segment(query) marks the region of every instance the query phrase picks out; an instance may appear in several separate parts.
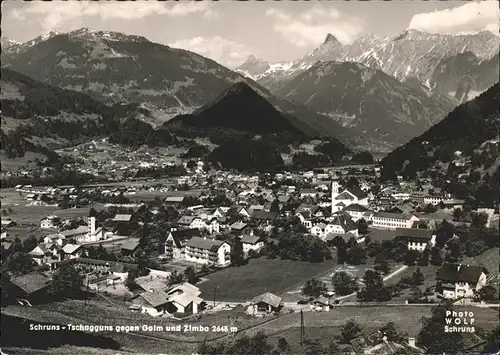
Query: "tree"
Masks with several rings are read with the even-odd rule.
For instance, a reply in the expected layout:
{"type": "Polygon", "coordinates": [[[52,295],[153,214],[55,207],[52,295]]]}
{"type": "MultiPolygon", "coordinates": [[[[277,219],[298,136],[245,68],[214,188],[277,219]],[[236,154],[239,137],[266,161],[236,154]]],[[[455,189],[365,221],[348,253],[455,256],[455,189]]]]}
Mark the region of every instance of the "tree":
{"type": "Polygon", "coordinates": [[[364,282],[365,286],[362,290],[358,292],[357,296],[360,301],[368,302],[373,301],[386,301],[390,300],[392,296],[387,287],[383,284],[383,279],[379,273],[373,270],[368,269],[370,270],[366,270],[364,277],[364,282]]]}
{"type": "Polygon", "coordinates": [[[498,302],[499,298],[498,293],[495,287],[491,285],[487,285],[483,287],[482,287],[475,295],[476,300],[480,301],[491,302],[498,302]]]}
{"type": "Polygon", "coordinates": [[[51,287],[49,292],[53,295],[57,297],[66,298],[71,298],[79,294],[83,285],[83,277],[77,269],[72,265],[64,265],[53,275],[51,287]]]}
{"type": "Polygon", "coordinates": [[[368,224],[364,218],[362,218],[358,220],[357,224],[358,230],[358,234],[360,235],[364,235],[368,234],[368,224]]]}
{"type": "Polygon", "coordinates": [[[486,214],[482,213],[472,213],[471,226],[475,228],[480,228],[484,227],[487,223],[488,219],[488,217],[486,214]]]}
{"type": "Polygon", "coordinates": [[[233,243],[230,254],[231,260],[233,266],[240,266],[244,264],[245,262],[245,258],[242,243],[240,239],[236,237],[233,242],[233,243]]]}
{"type": "Polygon", "coordinates": [[[491,331],[486,340],[486,344],[484,346],[483,352],[487,354],[496,354],[499,352],[500,348],[500,326],[497,326],[496,328],[491,331]]]}
{"type": "Polygon", "coordinates": [[[426,248],[421,254],[418,263],[419,266],[428,266],[429,262],[430,253],[428,248],[426,248]]]}
{"type": "Polygon", "coordinates": [[[270,207],[270,211],[273,212],[279,212],[280,208],[279,207],[279,202],[276,198],[275,200],[273,200],[270,207]]]}
{"type": "Polygon", "coordinates": [[[187,282],[194,285],[199,280],[193,267],[191,265],[184,270],[184,277],[187,282]]]}
{"type": "Polygon", "coordinates": [[[372,154],[366,151],[358,153],[351,158],[351,162],[357,164],[361,164],[365,165],[369,164],[373,164],[374,160],[372,154]]]}
{"type": "Polygon", "coordinates": [[[36,265],[32,258],[27,254],[22,252],[18,252],[11,256],[7,261],[7,267],[10,272],[15,276],[22,275],[31,272],[35,269],[36,265]]]}
{"type": "Polygon", "coordinates": [[[169,285],[173,285],[178,284],[184,282],[184,274],[179,273],[177,270],[173,270],[168,278],[168,283],[169,285]]]}
{"type": "Polygon", "coordinates": [[[307,281],[302,289],[302,293],[307,296],[314,297],[318,297],[327,292],[327,288],[325,283],[320,280],[314,278],[312,279],[307,281]]]}
{"type": "Polygon", "coordinates": [[[136,290],[140,289],[140,287],[135,280],[136,274],[132,272],[129,272],[127,278],[125,282],[125,286],[127,287],[129,291],[133,292],[136,290]]]}
{"type": "Polygon", "coordinates": [[[337,246],[337,251],[336,249],[337,255],[337,263],[340,264],[344,264],[348,259],[348,252],[347,248],[343,239],[340,236],[338,237],[342,239],[342,243],[341,244],[337,246]]]}
{"type": "Polygon", "coordinates": [[[397,331],[394,323],[392,322],[387,322],[380,330],[380,332],[386,336],[388,341],[397,341],[401,338],[397,331]]]}
{"type": "Polygon", "coordinates": [[[356,292],[359,289],[356,278],[345,272],[338,272],[334,274],[332,279],[332,283],[334,287],[336,294],[343,296],[356,292]]]}
{"type": "Polygon", "coordinates": [[[455,239],[453,239],[448,242],[447,246],[448,252],[446,258],[447,261],[453,263],[459,261],[461,257],[461,247],[459,241],[455,239]]]}
{"type": "Polygon", "coordinates": [[[415,272],[413,273],[412,277],[412,281],[413,285],[422,285],[424,281],[424,276],[420,269],[421,268],[417,268],[415,272]]]}
{"type": "Polygon", "coordinates": [[[414,265],[417,260],[419,256],[419,252],[415,250],[407,250],[407,251],[405,255],[404,260],[405,265],[412,266],[414,265]]]}
{"type": "Polygon", "coordinates": [[[343,342],[344,343],[348,344],[348,343],[359,335],[361,331],[361,326],[353,320],[348,320],[341,328],[341,338],[343,342]]]}
{"type": "Polygon", "coordinates": [[[366,261],[366,253],[364,248],[358,244],[357,244],[348,249],[347,256],[347,260],[349,264],[353,265],[357,265],[364,264],[366,261]]]}
{"type": "Polygon", "coordinates": [[[1,297],[0,306],[3,307],[7,305],[8,295],[8,286],[10,282],[10,276],[7,270],[1,267],[0,272],[0,289],[1,297]]]}
{"type": "Polygon", "coordinates": [[[410,300],[415,301],[417,301],[421,299],[423,294],[421,290],[417,287],[416,286],[412,286],[410,294],[410,300]]]}
{"type": "Polygon", "coordinates": [[[418,342],[421,347],[425,347],[428,354],[453,354],[460,353],[463,349],[463,339],[461,333],[451,332],[445,332],[446,322],[446,311],[452,311],[452,307],[447,305],[439,305],[432,310],[432,316],[429,318],[423,318],[423,325],[418,335],[418,342]]]}
{"type": "Polygon", "coordinates": [[[430,264],[436,266],[441,266],[443,262],[442,258],[441,251],[437,246],[435,246],[431,249],[430,258],[430,264]]]}
{"type": "Polygon", "coordinates": [[[389,273],[390,269],[389,265],[387,261],[382,261],[374,266],[374,270],[375,270],[382,273],[382,274],[386,275],[389,273]]]}
{"type": "Polygon", "coordinates": [[[464,215],[464,213],[462,209],[460,208],[455,208],[453,212],[453,220],[456,221],[461,221],[463,219],[464,215]]]}
{"type": "Polygon", "coordinates": [[[287,341],[286,338],[280,337],[278,340],[277,349],[279,352],[280,353],[288,353],[291,351],[291,347],[287,341]]]}

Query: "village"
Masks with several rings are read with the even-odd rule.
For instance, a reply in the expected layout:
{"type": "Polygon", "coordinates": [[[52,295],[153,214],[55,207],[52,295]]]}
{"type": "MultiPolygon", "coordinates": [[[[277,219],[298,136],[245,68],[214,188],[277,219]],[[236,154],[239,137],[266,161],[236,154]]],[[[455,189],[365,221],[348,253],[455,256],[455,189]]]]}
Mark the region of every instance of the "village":
{"type": "MultiPolygon", "coordinates": [[[[9,296],[23,306],[46,302],[54,277],[62,268],[71,267],[82,277],[81,290],[113,304],[120,304],[123,312],[172,321],[197,321],[218,313],[241,312],[257,321],[299,312],[321,313],[370,304],[414,305],[419,304],[437,304],[446,298],[462,305],[486,305],[494,301],[495,281],[498,277],[498,266],[492,268],[498,254],[498,240],[492,242],[491,233],[498,233],[498,207],[472,209],[463,201],[433,186],[430,178],[412,182],[399,177],[396,184],[380,184],[380,167],[373,165],[316,169],[312,171],[256,174],[246,174],[204,169],[203,161],[184,165],[186,174],[162,180],[112,183],[99,185],[36,187],[25,184],[2,190],[2,262],[10,262],[9,296]],[[485,229],[486,236],[479,235],[473,245],[461,247],[471,229],[485,229]],[[493,262],[481,257],[483,252],[493,255],[493,262]]],[[[403,346],[416,348],[412,337],[403,346]]],[[[238,326],[232,320],[229,329],[237,332],[238,326]]]]}

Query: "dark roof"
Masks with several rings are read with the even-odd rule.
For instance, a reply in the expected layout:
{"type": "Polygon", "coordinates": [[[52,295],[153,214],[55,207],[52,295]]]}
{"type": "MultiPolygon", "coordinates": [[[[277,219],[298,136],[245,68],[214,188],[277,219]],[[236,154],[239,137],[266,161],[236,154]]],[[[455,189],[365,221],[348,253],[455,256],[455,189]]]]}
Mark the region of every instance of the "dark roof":
{"type": "Polygon", "coordinates": [[[345,231],[349,231],[357,229],[357,225],[348,214],[344,213],[336,213],[331,216],[332,220],[328,224],[341,226],[345,231]]]}
{"type": "Polygon", "coordinates": [[[388,218],[403,220],[409,220],[413,215],[414,214],[397,213],[393,213],[381,211],[374,213],[373,217],[388,218]]]}
{"type": "Polygon", "coordinates": [[[192,229],[182,229],[174,231],[171,232],[175,244],[177,248],[181,248],[183,244],[183,243],[187,241],[193,237],[200,237],[201,233],[199,229],[195,228],[190,228],[192,229]]]}
{"type": "Polygon", "coordinates": [[[366,207],[358,204],[350,204],[350,205],[344,208],[344,211],[361,212],[365,212],[370,210],[366,207]]]}
{"type": "Polygon", "coordinates": [[[276,218],[277,214],[276,212],[265,211],[261,210],[254,210],[251,214],[251,218],[262,220],[272,220],[276,218]]]}
{"type": "Polygon", "coordinates": [[[439,270],[436,279],[438,280],[452,282],[466,282],[470,284],[476,284],[482,272],[487,273],[486,269],[478,266],[474,266],[455,264],[444,264],[439,270]]]}
{"type": "Polygon", "coordinates": [[[348,188],[345,190],[349,192],[352,194],[358,198],[358,199],[362,199],[367,197],[367,194],[358,187],[350,187],[352,188],[348,188]]]}
{"type": "Polygon", "coordinates": [[[214,239],[197,237],[193,237],[187,242],[187,246],[194,247],[207,250],[216,250],[222,245],[226,242],[223,241],[214,239]]]}
{"type": "Polygon", "coordinates": [[[129,250],[130,251],[134,251],[139,245],[140,238],[130,238],[126,240],[124,244],[121,245],[121,249],[129,250]]]}
{"type": "Polygon", "coordinates": [[[430,240],[434,234],[433,230],[426,229],[406,228],[396,228],[396,238],[403,239],[408,240],[406,239],[411,239],[430,240]]]}
{"type": "Polygon", "coordinates": [[[246,234],[241,237],[241,241],[242,243],[251,244],[255,244],[261,241],[261,238],[258,236],[256,235],[246,234]]]}
{"type": "Polygon", "coordinates": [[[277,308],[281,305],[282,298],[279,297],[271,293],[267,292],[265,293],[255,297],[252,301],[253,304],[264,303],[270,305],[275,308],[277,308]]]}
{"type": "Polygon", "coordinates": [[[234,222],[234,223],[230,225],[230,228],[234,230],[241,230],[247,227],[247,224],[242,222],[234,222]]]}
{"type": "Polygon", "coordinates": [[[145,292],[139,295],[142,298],[153,307],[155,308],[162,305],[167,303],[169,298],[167,294],[165,292],[161,291],[156,291],[158,292],[145,292]]]}
{"type": "Polygon", "coordinates": [[[22,290],[27,294],[31,294],[38,291],[43,289],[49,286],[50,279],[42,274],[37,272],[31,272],[33,273],[26,274],[15,278],[11,280],[12,285],[13,284],[22,290]]]}

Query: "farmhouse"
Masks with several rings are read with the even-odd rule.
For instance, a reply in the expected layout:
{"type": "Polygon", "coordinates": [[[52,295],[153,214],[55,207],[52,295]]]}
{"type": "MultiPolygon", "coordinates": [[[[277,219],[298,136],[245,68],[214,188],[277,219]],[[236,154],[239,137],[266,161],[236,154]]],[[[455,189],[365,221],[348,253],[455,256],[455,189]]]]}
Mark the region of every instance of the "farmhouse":
{"type": "Polygon", "coordinates": [[[169,313],[173,313],[194,314],[198,313],[200,305],[204,300],[198,296],[202,293],[197,287],[187,282],[180,285],[175,286],[166,292],[169,298],[167,308],[169,313]]]}
{"type": "Polygon", "coordinates": [[[435,235],[434,231],[427,229],[405,228],[396,228],[396,235],[395,239],[402,241],[408,244],[408,250],[424,251],[428,246],[433,247],[435,244],[436,235],[435,235]]]}
{"type": "Polygon", "coordinates": [[[49,286],[50,280],[51,279],[40,273],[36,272],[32,272],[27,274],[11,279],[10,284],[11,292],[14,297],[22,298],[27,299],[31,302],[35,302],[46,298],[46,291],[49,286]]]}
{"type": "Polygon", "coordinates": [[[138,252],[140,240],[139,238],[128,238],[121,246],[120,250],[123,256],[124,255],[132,256],[134,255],[138,252]]]}
{"type": "Polygon", "coordinates": [[[419,221],[419,220],[415,215],[411,214],[399,213],[395,213],[379,211],[374,214],[372,218],[373,223],[373,227],[381,228],[386,229],[393,230],[397,228],[411,228],[414,222],[419,221]]]}
{"type": "Polygon", "coordinates": [[[57,223],[60,219],[56,216],[52,215],[53,216],[48,216],[40,220],[40,228],[43,229],[51,229],[56,228],[58,227],[57,223]]]}
{"type": "Polygon", "coordinates": [[[458,264],[444,264],[439,270],[436,279],[437,281],[436,292],[444,298],[450,299],[454,299],[462,297],[470,298],[474,296],[474,292],[477,291],[486,285],[487,276],[487,272],[483,267],[458,264]]]}
{"type": "Polygon", "coordinates": [[[141,312],[146,313],[154,317],[164,314],[167,308],[167,304],[169,299],[167,294],[163,291],[156,292],[145,292],[141,294],[136,298],[133,301],[134,304],[141,306],[141,312]]]}
{"type": "Polygon", "coordinates": [[[251,302],[251,304],[248,309],[248,313],[255,315],[263,315],[279,311],[282,305],[282,298],[279,297],[271,293],[267,292],[255,297],[251,302]]]}

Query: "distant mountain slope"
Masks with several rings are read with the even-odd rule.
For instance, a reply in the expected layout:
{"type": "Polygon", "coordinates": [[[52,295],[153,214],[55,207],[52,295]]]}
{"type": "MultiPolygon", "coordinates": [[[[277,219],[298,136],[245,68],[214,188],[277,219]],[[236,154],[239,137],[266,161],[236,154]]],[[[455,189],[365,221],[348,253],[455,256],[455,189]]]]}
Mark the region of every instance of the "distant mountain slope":
{"type": "Polygon", "coordinates": [[[49,39],[38,38],[23,44],[23,49],[14,53],[2,53],[2,64],[42,82],[63,88],[82,92],[107,103],[127,102],[140,104],[154,115],[160,111],[163,116],[168,116],[164,121],[177,115],[189,113],[218,99],[222,93],[236,83],[245,82],[255,91],[266,99],[279,111],[295,117],[297,126],[302,125],[302,130],[307,130],[344,140],[348,132],[330,118],[320,115],[300,104],[296,105],[275,97],[266,89],[255,82],[214,62],[195,53],[151,42],[144,38],[115,32],[107,32],[82,29],[64,34],[55,33],[45,36],[49,39]]]}
{"type": "MultiPolygon", "coordinates": [[[[358,62],[372,68],[379,69],[401,81],[414,77],[425,84],[430,85],[430,80],[437,67],[443,59],[469,51],[482,60],[489,60],[499,52],[500,38],[488,31],[467,35],[453,35],[431,34],[415,30],[407,30],[395,37],[365,36],[348,45],[344,45],[329,33],[323,44],[301,58],[290,63],[276,63],[273,70],[269,68],[259,73],[254,73],[254,78],[261,84],[272,90],[278,89],[283,83],[311,67],[318,61],[358,62]]],[[[481,80],[488,80],[483,76],[481,80]]]]}
{"type": "Polygon", "coordinates": [[[113,32],[93,31],[86,28],[68,33],[56,34],[45,40],[23,47],[23,50],[13,53],[2,53],[2,65],[41,81],[56,86],[86,93],[94,97],[108,101],[143,102],[168,107],[199,106],[207,103],[214,99],[216,95],[233,84],[244,80],[242,76],[214,62],[195,53],[150,42],[146,38],[113,32]]]}
{"type": "Polygon", "coordinates": [[[498,53],[490,59],[483,60],[474,55],[472,52],[465,52],[442,59],[437,66],[430,80],[430,86],[440,91],[453,95],[462,102],[472,99],[476,94],[484,91],[499,81],[499,71],[500,63],[498,53]]]}
{"type": "Polygon", "coordinates": [[[393,147],[406,142],[417,134],[421,133],[434,124],[448,113],[454,106],[449,99],[439,100],[430,98],[423,93],[403,84],[392,77],[379,70],[369,68],[357,63],[318,62],[313,66],[289,81],[274,93],[292,102],[299,102],[320,113],[334,117],[345,127],[351,129],[353,133],[367,141],[377,142],[383,146],[393,147]]]}
{"type": "MultiPolygon", "coordinates": [[[[459,151],[462,158],[471,158],[474,152],[489,141],[498,140],[500,121],[500,84],[497,83],[478,97],[457,107],[440,122],[419,136],[393,151],[381,161],[386,175],[402,172],[411,177],[417,172],[426,170],[438,163],[448,163],[455,159],[455,152],[459,151]]],[[[496,156],[500,156],[497,147],[496,156]]]]}
{"type": "Polygon", "coordinates": [[[200,108],[192,114],[179,116],[171,120],[167,125],[173,124],[199,128],[233,129],[256,134],[286,134],[301,137],[338,137],[343,141],[349,141],[350,137],[344,128],[337,124],[334,120],[285,101],[276,98],[264,91],[257,91],[244,83],[238,83],[225,91],[213,102],[200,108]]]}
{"type": "Polygon", "coordinates": [[[185,125],[200,128],[228,128],[251,132],[256,134],[289,133],[302,135],[305,134],[319,134],[319,132],[310,131],[304,132],[299,128],[295,127],[291,118],[277,110],[274,106],[244,83],[237,83],[227,90],[211,104],[202,107],[192,114],[188,115],[178,116],[169,122],[176,123],[180,122],[185,125]]]}
{"type": "Polygon", "coordinates": [[[22,157],[27,151],[40,152],[47,155],[54,154],[52,149],[64,146],[75,145],[86,141],[91,138],[108,136],[117,143],[126,144],[145,144],[158,145],[171,143],[173,139],[167,131],[155,130],[149,125],[140,121],[141,115],[147,115],[148,111],[144,110],[133,104],[124,105],[120,104],[109,106],[87,95],[47,85],[6,68],[2,68],[0,80],[0,94],[2,130],[2,151],[9,157],[22,157]]]}

